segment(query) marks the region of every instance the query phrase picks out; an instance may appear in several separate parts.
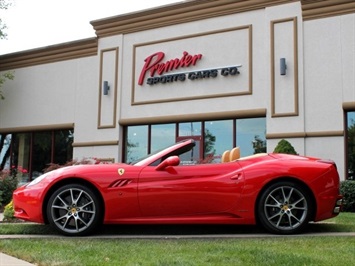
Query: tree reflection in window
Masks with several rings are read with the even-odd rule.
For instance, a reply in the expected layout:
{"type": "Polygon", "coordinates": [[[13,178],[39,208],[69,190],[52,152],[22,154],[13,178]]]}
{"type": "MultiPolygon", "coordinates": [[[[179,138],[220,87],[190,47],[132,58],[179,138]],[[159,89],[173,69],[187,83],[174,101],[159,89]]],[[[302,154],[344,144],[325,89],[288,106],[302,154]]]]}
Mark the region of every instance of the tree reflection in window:
{"type": "Polygon", "coordinates": [[[353,180],[355,179],[355,111],[351,112],[348,112],[347,115],[347,162],[348,174],[347,178],[353,180]]]}

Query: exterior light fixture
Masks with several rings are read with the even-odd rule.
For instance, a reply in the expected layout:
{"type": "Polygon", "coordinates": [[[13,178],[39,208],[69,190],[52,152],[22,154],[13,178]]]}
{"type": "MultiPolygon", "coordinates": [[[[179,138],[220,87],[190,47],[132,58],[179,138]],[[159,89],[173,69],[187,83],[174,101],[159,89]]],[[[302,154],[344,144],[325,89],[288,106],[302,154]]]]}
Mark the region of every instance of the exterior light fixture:
{"type": "Polygon", "coordinates": [[[104,81],[103,84],[103,95],[108,95],[108,92],[110,88],[108,84],[108,81],[104,81]]]}
{"type": "Polygon", "coordinates": [[[280,75],[286,75],[286,68],[287,70],[286,60],[285,58],[280,58],[280,75]]]}

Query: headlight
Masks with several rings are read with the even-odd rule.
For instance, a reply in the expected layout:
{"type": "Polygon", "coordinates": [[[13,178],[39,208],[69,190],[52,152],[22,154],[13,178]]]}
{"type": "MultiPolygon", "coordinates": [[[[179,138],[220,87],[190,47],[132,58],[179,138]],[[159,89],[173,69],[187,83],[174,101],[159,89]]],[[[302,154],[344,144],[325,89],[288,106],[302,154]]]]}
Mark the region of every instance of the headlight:
{"type": "Polygon", "coordinates": [[[44,174],[38,177],[29,183],[28,182],[27,187],[29,187],[37,184],[42,181],[42,180],[48,176],[48,173],[44,174]]]}

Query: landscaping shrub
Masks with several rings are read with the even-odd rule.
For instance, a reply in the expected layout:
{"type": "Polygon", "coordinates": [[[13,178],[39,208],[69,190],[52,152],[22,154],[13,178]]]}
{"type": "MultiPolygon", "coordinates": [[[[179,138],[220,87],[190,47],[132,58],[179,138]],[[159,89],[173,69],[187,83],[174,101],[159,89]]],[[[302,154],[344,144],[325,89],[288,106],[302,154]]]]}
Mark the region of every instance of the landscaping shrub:
{"type": "Polygon", "coordinates": [[[343,209],[344,212],[355,212],[355,181],[353,180],[346,180],[342,182],[341,181],[340,191],[344,198],[343,209]]]}
{"type": "Polygon", "coordinates": [[[16,176],[10,174],[10,173],[11,172],[2,170],[1,172],[0,170],[0,207],[1,207],[7,204],[11,201],[13,192],[17,187],[18,183],[18,180],[16,176]]]}
{"type": "Polygon", "coordinates": [[[7,222],[15,220],[14,213],[13,202],[11,199],[10,203],[9,203],[5,206],[4,213],[4,221],[8,221],[7,222]]]}
{"type": "Polygon", "coordinates": [[[281,142],[280,140],[274,150],[274,153],[278,153],[291,154],[298,155],[293,146],[286,140],[282,139],[281,142]]]}

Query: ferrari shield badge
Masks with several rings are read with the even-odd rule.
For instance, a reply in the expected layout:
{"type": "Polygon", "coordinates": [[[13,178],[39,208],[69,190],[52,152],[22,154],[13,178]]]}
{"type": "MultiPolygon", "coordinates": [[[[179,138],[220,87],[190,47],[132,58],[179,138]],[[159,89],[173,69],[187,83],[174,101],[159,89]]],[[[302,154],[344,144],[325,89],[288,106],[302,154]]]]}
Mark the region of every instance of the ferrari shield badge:
{"type": "Polygon", "coordinates": [[[118,174],[121,176],[124,174],[125,170],[123,168],[119,168],[118,170],[118,174]]]}

